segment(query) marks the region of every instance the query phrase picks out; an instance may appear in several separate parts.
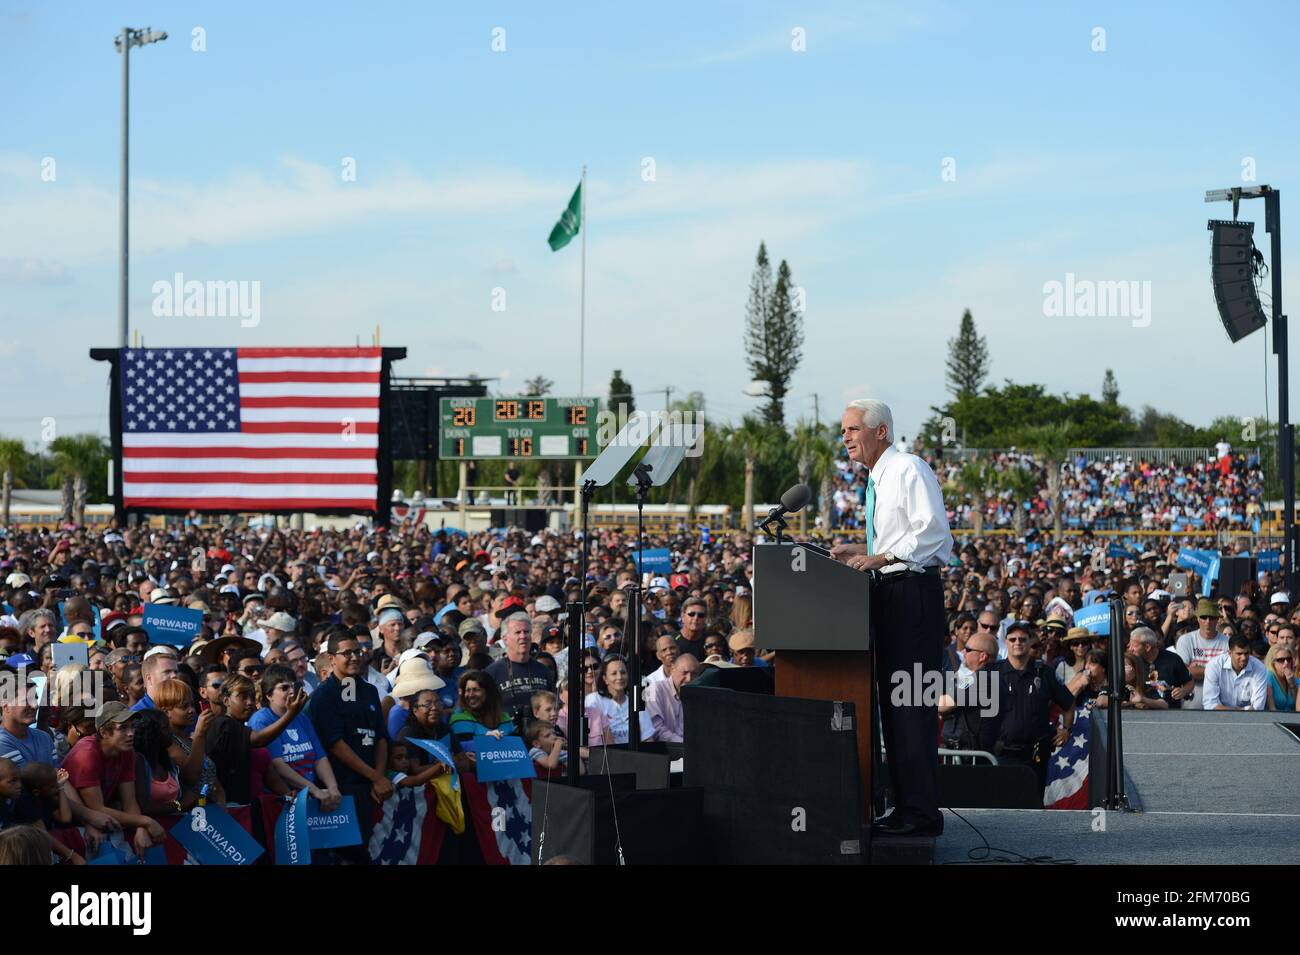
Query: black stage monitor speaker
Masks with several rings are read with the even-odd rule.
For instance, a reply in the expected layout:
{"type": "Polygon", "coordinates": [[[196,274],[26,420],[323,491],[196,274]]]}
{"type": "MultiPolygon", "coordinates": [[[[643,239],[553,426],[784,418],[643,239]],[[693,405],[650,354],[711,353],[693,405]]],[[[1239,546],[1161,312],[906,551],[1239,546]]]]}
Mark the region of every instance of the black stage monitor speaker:
{"type": "Polygon", "coordinates": [[[1212,281],[1220,317],[1231,341],[1235,342],[1264,327],[1266,320],[1254,283],[1254,263],[1253,222],[1211,220],[1207,227],[1212,231],[1212,281]]]}
{"type": "MultiPolygon", "coordinates": [[[[593,777],[607,772],[615,774],[632,774],[636,777],[636,790],[656,790],[669,788],[671,758],[665,753],[634,751],[621,746],[594,746],[589,748],[588,774],[593,777]]],[[[650,718],[642,712],[640,719],[650,718]]]]}
{"type": "Polygon", "coordinates": [[[394,460],[423,460],[437,457],[437,423],[430,410],[431,404],[430,392],[394,388],[389,392],[390,454],[394,460]]]}
{"type": "Polygon", "coordinates": [[[578,788],[538,780],[533,783],[532,851],[534,864],[545,863],[559,856],[568,856],[581,865],[686,865],[710,862],[704,853],[703,791],[696,789],[637,791],[616,784],[611,791],[608,777],[584,777],[584,785],[578,788]]]}
{"type": "Polygon", "coordinates": [[[852,704],[799,699],[692,685],[683,686],[685,786],[703,788],[705,828],[713,861],[728,864],[862,864],[869,847],[864,840],[863,815],[864,803],[857,757],[856,713],[852,704]]]}
{"type": "Polygon", "coordinates": [[[1043,809],[1043,792],[1033,767],[1015,764],[978,765],[940,765],[941,805],[947,807],[974,808],[1043,809]]]}
{"type": "Polygon", "coordinates": [[[1257,562],[1255,557],[1220,557],[1220,570],[1218,592],[1219,597],[1225,596],[1234,598],[1241,595],[1243,585],[1253,583],[1256,579],[1257,562]]]}

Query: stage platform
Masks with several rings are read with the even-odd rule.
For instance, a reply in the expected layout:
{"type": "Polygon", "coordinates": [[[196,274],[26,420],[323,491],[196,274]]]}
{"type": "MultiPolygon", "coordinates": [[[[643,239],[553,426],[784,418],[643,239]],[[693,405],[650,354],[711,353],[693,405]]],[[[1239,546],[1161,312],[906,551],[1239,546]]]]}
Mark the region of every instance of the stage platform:
{"type": "MultiPolygon", "coordinates": [[[[983,834],[998,856],[1050,857],[1085,864],[1300,864],[1300,837],[1295,834],[1300,815],[1300,740],[1282,724],[1300,727],[1300,713],[1241,713],[1194,711],[1144,712],[1124,711],[1123,729],[1127,795],[1137,812],[974,809],[955,809],[983,834]]],[[[969,850],[983,846],[982,838],[951,811],[945,811],[945,830],[934,846],[936,864],[969,862],[969,850]]]]}

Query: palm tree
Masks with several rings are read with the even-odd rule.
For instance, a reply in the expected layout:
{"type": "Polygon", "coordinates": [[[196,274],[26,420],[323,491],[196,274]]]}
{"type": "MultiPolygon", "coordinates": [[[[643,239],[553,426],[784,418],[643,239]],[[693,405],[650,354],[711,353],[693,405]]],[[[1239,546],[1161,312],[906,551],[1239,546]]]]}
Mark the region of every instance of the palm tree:
{"type": "Polygon", "coordinates": [[[705,457],[712,451],[715,459],[720,448],[711,439],[717,439],[717,430],[709,427],[704,416],[704,397],[702,392],[691,391],[686,399],[672,403],[669,422],[679,420],[675,417],[680,414],[681,431],[674,436],[684,439],[695,431],[696,426],[704,425],[703,433],[674,473],[669,499],[675,503],[678,499],[679,480],[684,476],[687,483],[688,520],[694,521],[698,488],[705,457]]]}
{"type": "Polygon", "coordinates": [[[1061,468],[1068,455],[1073,436],[1073,428],[1069,422],[1060,422],[1024,429],[1017,443],[1027,449],[1042,461],[1045,469],[1053,514],[1053,529],[1054,539],[1059,541],[1062,531],[1061,468]]]}
{"type": "Polygon", "coordinates": [[[756,465],[770,454],[776,433],[785,434],[755,418],[746,415],[740,426],[726,428],[726,444],[732,454],[743,462],[744,472],[744,492],[742,518],[744,529],[752,528],[754,524],[754,477],[756,465]]]}
{"type": "Polygon", "coordinates": [[[984,505],[991,488],[995,482],[995,476],[990,464],[974,459],[963,464],[950,484],[950,490],[964,497],[970,497],[972,502],[972,522],[975,535],[980,537],[983,533],[984,513],[984,505]]]}
{"type": "MultiPolygon", "coordinates": [[[[798,482],[809,486],[824,485],[833,467],[835,448],[826,427],[803,420],[796,425],[793,436],[794,450],[797,462],[798,482]]],[[[829,492],[823,487],[826,492],[819,502],[819,513],[823,518],[823,523],[829,528],[828,514],[823,513],[829,503],[829,492]]],[[[799,532],[802,537],[807,533],[807,507],[799,511],[799,532]]]]}
{"type": "Polygon", "coordinates": [[[3,472],[3,482],[0,491],[0,527],[9,527],[11,515],[11,498],[15,472],[21,471],[27,463],[29,455],[23,443],[16,439],[0,439],[0,468],[3,472]]]}
{"type": "Polygon", "coordinates": [[[70,520],[79,525],[84,525],[87,490],[87,476],[103,465],[107,453],[103,439],[97,435],[84,434],[54,439],[50,446],[54,456],[56,478],[62,482],[62,520],[66,522],[70,520]]]}
{"type": "Polygon", "coordinates": [[[1017,536],[1023,536],[1025,524],[1025,511],[1024,504],[1035,496],[1039,487],[1039,478],[1030,467],[1017,463],[997,473],[997,484],[1001,490],[1009,492],[1014,505],[1013,516],[1013,526],[1017,536]]]}

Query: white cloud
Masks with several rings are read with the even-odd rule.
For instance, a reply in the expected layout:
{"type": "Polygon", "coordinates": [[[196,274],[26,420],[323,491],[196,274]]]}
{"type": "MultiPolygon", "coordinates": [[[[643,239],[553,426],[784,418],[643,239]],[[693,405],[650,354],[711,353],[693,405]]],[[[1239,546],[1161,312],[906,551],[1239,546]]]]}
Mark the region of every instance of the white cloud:
{"type": "Polygon", "coordinates": [[[915,0],[907,4],[874,1],[859,4],[851,11],[807,16],[796,12],[780,22],[774,21],[763,30],[739,39],[728,39],[728,45],[700,52],[684,61],[666,64],[662,68],[674,69],[729,64],[761,56],[792,55],[792,29],[803,28],[806,38],[806,52],[799,55],[815,55],[818,50],[848,39],[868,46],[894,42],[909,33],[933,27],[938,22],[958,29],[960,13],[946,3],[915,0]]]}
{"type": "Polygon", "coordinates": [[[70,273],[62,263],[29,256],[24,257],[0,257],[0,284],[46,286],[70,285],[73,281],[70,273]]]}
{"type": "MultiPolygon", "coordinates": [[[[438,219],[457,223],[471,216],[535,206],[539,210],[555,206],[566,185],[510,170],[432,177],[401,169],[367,179],[364,171],[357,182],[343,182],[334,169],[291,157],[283,159],[275,175],[239,171],[220,181],[201,185],[144,179],[132,183],[132,254],[136,257],[190,248],[238,245],[324,233],[389,219],[438,219]]],[[[30,160],[8,156],[0,161],[0,191],[13,193],[6,210],[6,228],[0,232],[0,256],[55,255],[67,262],[102,261],[117,253],[118,201],[116,186],[65,179],[56,184],[42,184],[30,175],[30,160]]]]}

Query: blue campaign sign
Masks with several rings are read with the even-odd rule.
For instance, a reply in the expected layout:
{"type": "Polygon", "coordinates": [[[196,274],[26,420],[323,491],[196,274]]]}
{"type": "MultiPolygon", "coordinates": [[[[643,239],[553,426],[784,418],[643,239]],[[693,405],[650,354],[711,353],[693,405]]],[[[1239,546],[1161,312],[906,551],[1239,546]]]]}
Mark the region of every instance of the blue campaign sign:
{"type": "Polygon", "coordinates": [[[523,741],[518,736],[506,736],[499,740],[491,736],[481,736],[475,738],[476,750],[476,771],[479,782],[486,782],[536,777],[536,771],[523,741]]]}
{"type": "Polygon", "coordinates": [[[178,842],[202,865],[249,865],[265,851],[231,815],[218,805],[211,804],[195,808],[171,828],[170,835],[178,842]]]}
{"type": "Polygon", "coordinates": [[[1210,598],[1213,584],[1217,579],[1220,572],[1220,557],[1216,554],[1211,558],[1209,566],[1202,579],[1202,589],[1201,596],[1210,598]]]}
{"type": "Polygon", "coordinates": [[[1213,563],[1218,556],[1216,552],[1189,548],[1181,548],[1175,563],[1180,567],[1192,570],[1204,576],[1210,572],[1213,563]]]}
{"type": "Polygon", "coordinates": [[[1134,559],[1137,555],[1133,552],[1119,545],[1112,544],[1107,547],[1107,556],[1110,558],[1123,560],[1130,559],[1134,559]]]}
{"type": "Polygon", "coordinates": [[[453,790],[459,790],[460,786],[458,775],[450,750],[441,742],[434,740],[417,739],[413,737],[407,736],[404,741],[409,745],[417,746],[448,767],[450,771],[453,790]]]}
{"type": "Polygon", "coordinates": [[[203,621],[203,611],[176,606],[156,604],[146,604],[144,610],[142,625],[149,635],[151,643],[166,644],[177,647],[188,647],[199,635],[203,621]]]}
{"type": "Polygon", "coordinates": [[[277,819],[275,833],[275,865],[311,865],[310,833],[307,824],[308,813],[308,790],[305,788],[298,791],[295,797],[286,803],[277,819]]]}
{"type": "Polygon", "coordinates": [[[1280,550],[1261,550],[1256,553],[1257,565],[1258,571],[1275,571],[1280,570],[1280,550]]]}
{"type": "Polygon", "coordinates": [[[639,570],[655,574],[666,574],[671,572],[671,559],[669,550],[665,548],[659,548],[632,552],[631,559],[639,563],[639,570]]]}
{"type": "Polygon", "coordinates": [[[118,865],[139,863],[132,846],[127,843],[122,832],[118,830],[107,834],[100,842],[97,851],[92,855],[89,851],[85,852],[84,857],[88,865],[118,865]]]}
{"type": "MultiPolygon", "coordinates": [[[[362,843],[353,797],[349,795],[343,797],[339,807],[328,813],[322,811],[319,801],[309,797],[308,801],[307,826],[312,847],[316,849],[352,846],[362,843]]],[[[367,800],[366,810],[372,810],[374,805],[367,800]]]]}
{"type": "Polygon", "coordinates": [[[98,853],[86,859],[87,865],[140,865],[165,866],[169,864],[163,846],[159,845],[146,850],[143,860],[137,856],[133,847],[127,843],[120,831],[113,833],[100,843],[98,853]]]}
{"type": "Polygon", "coordinates": [[[708,546],[712,544],[711,528],[707,526],[703,526],[700,528],[701,536],[701,542],[702,546],[708,546]]]}
{"type": "Polygon", "coordinates": [[[1074,625],[1088,630],[1095,635],[1104,636],[1110,636],[1110,605],[1104,602],[1098,604],[1088,605],[1074,612],[1074,625]]]}

